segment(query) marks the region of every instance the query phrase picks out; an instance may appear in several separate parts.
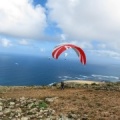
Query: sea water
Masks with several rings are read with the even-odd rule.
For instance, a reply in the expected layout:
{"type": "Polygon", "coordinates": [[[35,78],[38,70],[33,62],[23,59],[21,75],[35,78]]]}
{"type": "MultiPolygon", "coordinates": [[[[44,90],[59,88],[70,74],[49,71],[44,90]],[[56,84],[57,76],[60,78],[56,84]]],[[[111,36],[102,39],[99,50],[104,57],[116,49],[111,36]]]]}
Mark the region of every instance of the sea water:
{"type": "Polygon", "coordinates": [[[0,57],[0,85],[43,85],[47,85],[51,83],[63,81],[61,80],[85,80],[104,81],[111,81],[113,82],[120,81],[120,66],[113,64],[89,64],[83,65],[78,61],[77,60],[61,59],[56,60],[52,58],[36,56],[20,55],[13,55],[1,54],[0,57]]]}

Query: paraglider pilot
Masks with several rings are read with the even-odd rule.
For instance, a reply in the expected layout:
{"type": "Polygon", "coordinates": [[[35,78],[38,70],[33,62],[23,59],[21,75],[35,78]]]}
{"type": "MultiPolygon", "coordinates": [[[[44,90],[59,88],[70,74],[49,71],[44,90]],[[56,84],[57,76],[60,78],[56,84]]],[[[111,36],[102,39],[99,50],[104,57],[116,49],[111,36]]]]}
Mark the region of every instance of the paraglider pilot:
{"type": "Polygon", "coordinates": [[[64,83],[65,82],[61,81],[61,90],[64,90],[64,83]]]}

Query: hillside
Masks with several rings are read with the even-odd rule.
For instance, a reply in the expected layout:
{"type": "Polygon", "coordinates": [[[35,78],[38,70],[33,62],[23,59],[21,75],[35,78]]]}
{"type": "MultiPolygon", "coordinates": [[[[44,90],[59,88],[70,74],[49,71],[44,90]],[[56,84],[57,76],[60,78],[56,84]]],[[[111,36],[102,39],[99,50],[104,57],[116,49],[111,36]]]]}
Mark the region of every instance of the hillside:
{"type": "Polygon", "coordinates": [[[1,86],[0,89],[0,118],[3,120],[7,120],[12,118],[16,118],[22,120],[37,120],[41,119],[54,120],[106,120],[120,120],[120,84],[118,83],[114,83],[94,84],[96,83],[88,84],[87,84],[66,83],[65,89],[63,90],[60,89],[59,84],[57,84],[53,86],[28,86],[30,87],[24,86],[17,86],[9,87],[1,86]]]}

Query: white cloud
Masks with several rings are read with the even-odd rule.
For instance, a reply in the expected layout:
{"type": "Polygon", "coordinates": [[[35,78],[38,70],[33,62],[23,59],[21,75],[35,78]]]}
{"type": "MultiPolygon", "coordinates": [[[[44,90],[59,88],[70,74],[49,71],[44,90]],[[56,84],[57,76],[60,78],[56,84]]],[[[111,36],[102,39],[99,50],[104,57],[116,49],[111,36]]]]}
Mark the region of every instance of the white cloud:
{"type": "Polygon", "coordinates": [[[45,9],[39,5],[35,6],[32,5],[33,0],[0,0],[0,34],[2,35],[6,35],[15,37],[30,38],[40,38],[38,37],[42,36],[44,29],[46,26],[46,20],[45,9]]]}
{"type": "Polygon", "coordinates": [[[93,47],[91,43],[89,42],[80,42],[77,44],[81,46],[81,48],[86,49],[93,49],[93,47]]]}
{"type": "Polygon", "coordinates": [[[106,45],[112,48],[116,49],[116,48],[120,50],[120,9],[119,4],[120,6],[120,0],[48,0],[48,2],[46,6],[49,8],[50,12],[49,11],[49,16],[53,21],[57,23],[57,26],[63,30],[64,34],[70,35],[69,36],[70,39],[74,39],[82,41],[86,41],[99,40],[102,42],[106,42],[107,43],[106,45]]]}
{"type": "Polygon", "coordinates": [[[5,38],[0,40],[0,44],[4,47],[8,47],[13,45],[12,44],[11,41],[5,38]]]}
{"type": "Polygon", "coordinates": [[[99,56],[102,56],[111,57],[116,59],[120,59],[120,53],[108,50],[89,50],[88,52],[95,55],[95,54],[99,56]]]}
{"type": "MultiPolygon", "coordinates": [[[[79,46],[84,49],[88,49],[86,50],[90,49],[93,49],[93,46],[90,42],[86,41],[81,41],[83,42],[75,40],[73,41],[71,41],[68,43],[73,44],[79,46]]],[[[66,44],[67,42],[62,42],[62,44],[66,44]]]]}
{"type": "Polygon", "coordinates": [[[61,34],[60,37],[61,37],[61,41],[65,41],[66,39],[66,38],[65,34],[61,34]]]}
{"type": "Polygon", "coordinates": [[[24,45],[28,45],[29,44],[27,40],[23,39],[19,41],[19,44],[24,45]]]}
{"type": "Polygon", "coordinates": [[[105,49],[106,48],[106,44],[102,43],[98,44],[97,47],[101,49],[105,49]]]}

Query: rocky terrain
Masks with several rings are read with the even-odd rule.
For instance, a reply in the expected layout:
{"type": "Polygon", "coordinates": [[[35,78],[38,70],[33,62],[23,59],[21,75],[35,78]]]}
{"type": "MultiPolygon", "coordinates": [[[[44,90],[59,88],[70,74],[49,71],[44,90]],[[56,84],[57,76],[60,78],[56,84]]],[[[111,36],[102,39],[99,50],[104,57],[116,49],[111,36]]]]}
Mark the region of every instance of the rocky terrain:
{"type": "Polygon", "coordinates": [[[63,90],[60,89],[60,84],[58,83],[51,86],[1,86],[0,89],[0,120],[120,120],[120,83],[108,83],[98,84],[94,83],[90,84],[77,84],[73,82],[74,83],[66,83],[65,85],[65,89],[63,90]]]}

